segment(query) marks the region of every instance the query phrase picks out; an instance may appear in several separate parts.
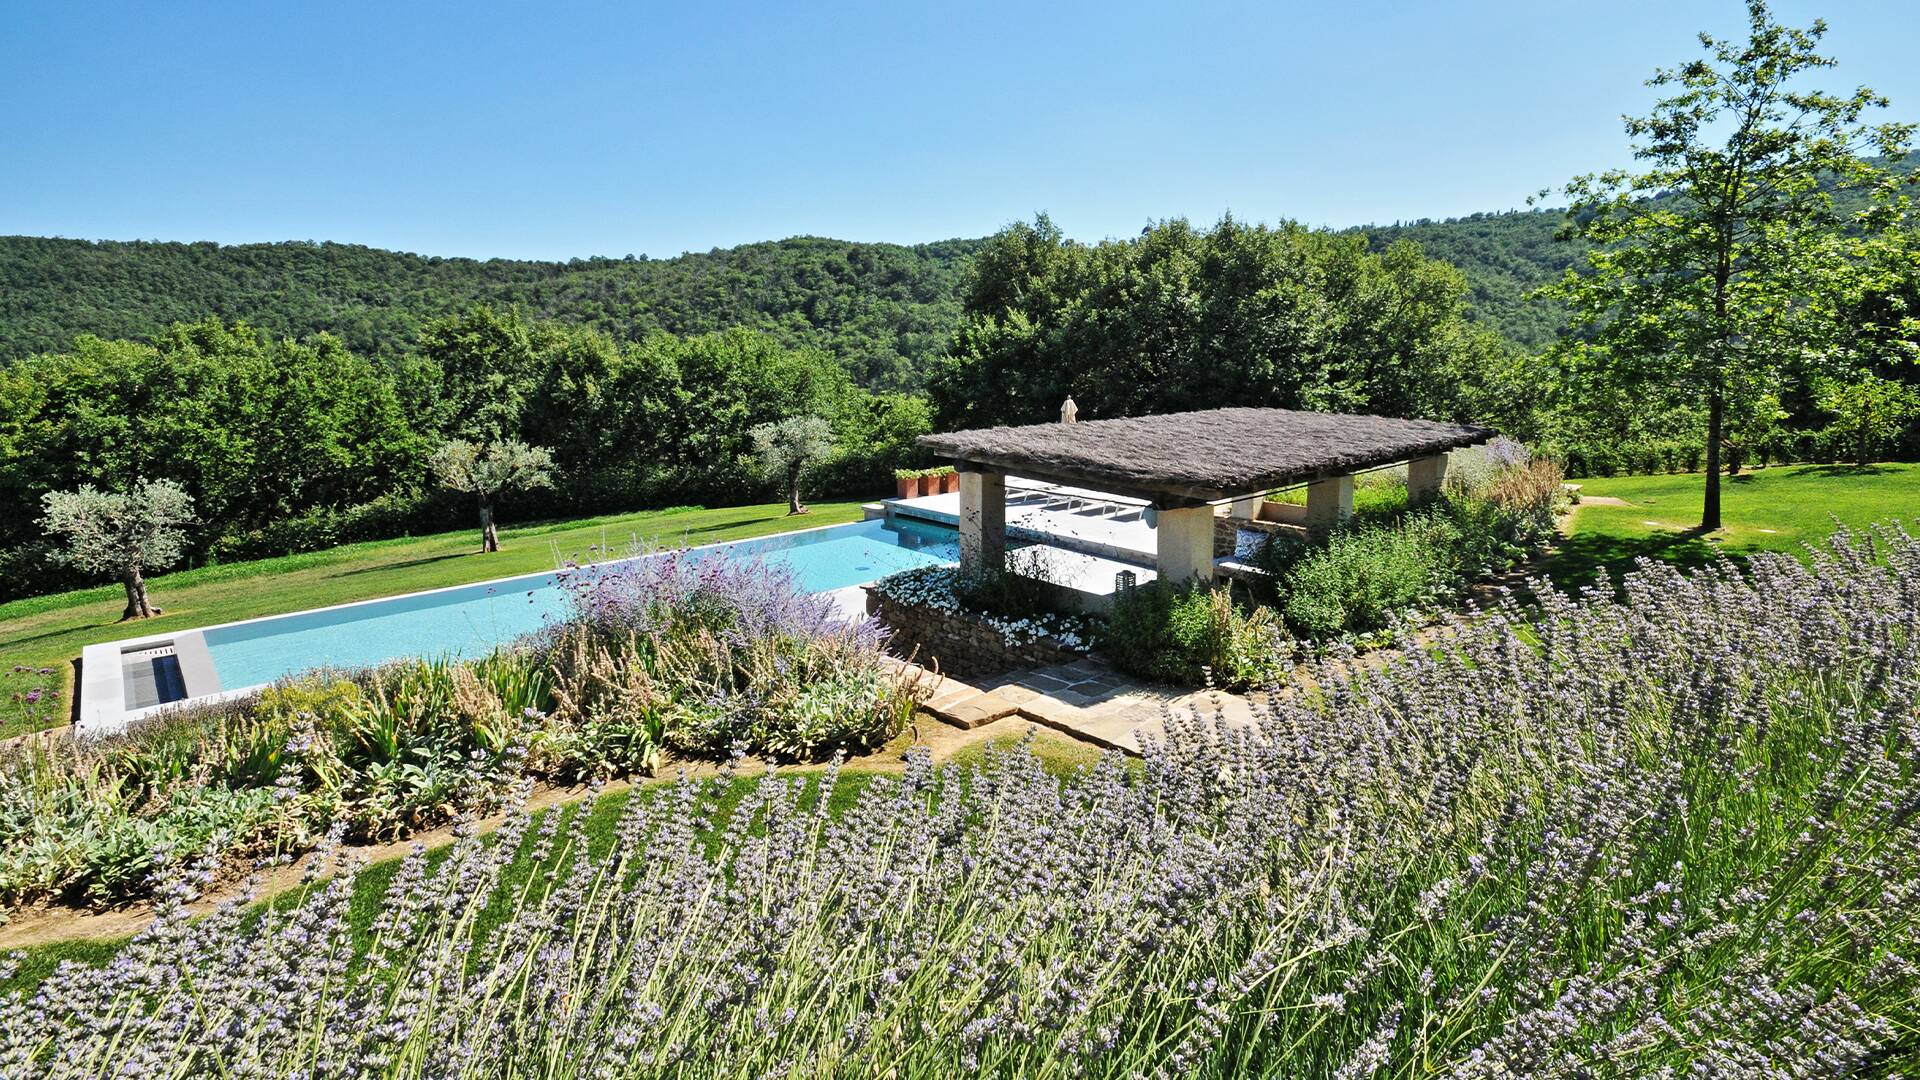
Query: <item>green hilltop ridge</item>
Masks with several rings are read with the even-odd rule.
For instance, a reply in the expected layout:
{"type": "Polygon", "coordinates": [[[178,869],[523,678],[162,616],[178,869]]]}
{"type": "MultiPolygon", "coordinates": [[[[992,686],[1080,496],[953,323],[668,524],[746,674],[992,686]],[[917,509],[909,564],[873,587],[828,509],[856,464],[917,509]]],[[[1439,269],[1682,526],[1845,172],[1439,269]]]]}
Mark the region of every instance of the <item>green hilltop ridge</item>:
{"type": "MultiPolygon", "coordinates": [[[[330,332],[357,354],[388,360],[409,351],[425,321],[478,302],[522,305],[530,315],[589,326],[623,340],[638,340],[658,330],[687,336],[741,325],[768,333],[786,347],[816,347],[839,359],[856,381],[874,390],[920,390],[958,321],[967,273],[984,237],[905,245],[797,237],[663,258],[580,258],[563,261],[442,258],[340,243],[299,241],[228,245],[207,242],[109,241],[0,236],[0,362],[68,348],[78,334],[146,340],[173,323],[214,317],[245,321],[280,337],[330,332]]],[[[1554,237],[1565,219],[1560,209],[1538,209],[1354,227],[1377,252],[1404,238],[1465,273],[1473,318],[1525,351],[1551,343],[1566,319],[1558,305],[1529,295],[1578,261],[1579,249],[1554,237]]],[[[1920,152],[1894,167],[1910,175],[1920,169],[1920,152]]]]}
{"type": "Polygon", "coordinates": [[[409,351],[426,321],[476,303],[518,304],[531,315],[588,326],[627,341],[658,331],[689,335],[742,326],[766,332],[787,347],[817,347],[840,359],[857,381],[877,389],[914,389],[928,360],[943,349],[959,313],[962,282],[979,240],[953,240],[908,246],[801,237],[664,258],[600,258],[553,261],[441,258],[331,242],[293,242],[223,245],[207,242],[98,241],[0,236],[0,362],[69,348],[77,335],[147,340],[173,323],[213,318],[244,321],[281,338],[331,332],[356,354],[387,360],[409,351]]]}

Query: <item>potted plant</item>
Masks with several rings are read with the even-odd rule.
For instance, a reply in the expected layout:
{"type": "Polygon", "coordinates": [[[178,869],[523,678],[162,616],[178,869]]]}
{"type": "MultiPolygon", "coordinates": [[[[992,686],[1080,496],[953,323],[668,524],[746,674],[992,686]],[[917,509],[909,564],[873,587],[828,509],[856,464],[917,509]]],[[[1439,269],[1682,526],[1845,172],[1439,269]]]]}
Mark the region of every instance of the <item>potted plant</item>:
{"type": "Polygon", "coordinates": [[[919,470],[918,477],[918,495],[927,496],[939,493],[940,489],[938,478],[933,470],[919,470]]]}
{"type": "Polygon", "coordinates": [[[958,491],[959,485],[959,477],[955,468],[951,466],[946,466],[931,470],[936,481],[936,489],[933,493],[949,493],[958,491]]]}
{"type": "Polygon", "coordinates": [[[919,492],[920,479],[918,471],[910,469],[897,469],[893,472],[896,483],[896,498],[903,499],[915,497],[919,492]]]}

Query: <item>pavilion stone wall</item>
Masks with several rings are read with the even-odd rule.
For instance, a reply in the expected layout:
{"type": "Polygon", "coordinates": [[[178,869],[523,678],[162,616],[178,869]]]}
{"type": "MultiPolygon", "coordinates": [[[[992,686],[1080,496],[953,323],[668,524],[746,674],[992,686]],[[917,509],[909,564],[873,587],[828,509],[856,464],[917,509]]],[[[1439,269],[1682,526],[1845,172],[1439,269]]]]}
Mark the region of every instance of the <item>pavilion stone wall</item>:
{"type": "Polygon", "coordinates": [[[891,631],[887,650],[904,658],[912,658],[923,666],[963,678],[1066,663],[1084,657],[1085,653],[1053,638],[1042,638],[1020,645],[1008,645],[999,632],[971,614],[902,603],[867,590],[867,609],[891,631]]]}
{"type": "Polygon", "coordinates": [[[1231,556],[1236,548],[1238,533],[1243,530],[1259,533],[1269,537],[1282,531],[1292,531],[1285,523],[1255,519],[1242,519],[1229,516],[1220,516],[1215,519],[1214,552],[1216,559],[1231,556]]]}

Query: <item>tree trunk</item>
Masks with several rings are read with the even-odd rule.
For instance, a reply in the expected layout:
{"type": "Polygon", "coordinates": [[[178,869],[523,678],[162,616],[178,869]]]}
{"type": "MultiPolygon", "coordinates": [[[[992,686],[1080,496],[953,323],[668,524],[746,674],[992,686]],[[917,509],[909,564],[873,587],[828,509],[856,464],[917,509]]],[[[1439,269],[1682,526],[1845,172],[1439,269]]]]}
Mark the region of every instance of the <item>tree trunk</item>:
{"type": "Polygon", "coordinates": [[[1706,470],[1703,511],[1701,528],[1708,531],[1717,530],[1721,525],[1721,480],[1720,476],[1722,431],[1724,424],[1724,403],[1719,389],[1716,385],[1709,393],[1708,426],[1706,441],[1706,470]]]}
{"type": "Polygon", "coordinates": [[[799,479],[800,471],[799,466],[789,466],[787,482],[789,494],[789,516],[805,513],[806,509],[801,503],[799,479]]]}
{"type": "Polygon", "coordinates": [[[1857,443],[1856,464],[1863,468],[1869,464],[1870,446],[1868,435],[1868,429],[1863,423],[1857,443]]]}
{"type": "Polygon", "coordinates": [[[143,575],[137,567],[126,572],[123,578],[123,584],[126,590],[127,604],[122,617],[122,621],[151,617],[158,611],[151,605],[143,575]]]}
{"type": "Polygon", "coordinates": [[[497,552],[499,547],[494,519],[494,510],[491,504],[487,502],[482,502],[479,508],[483,545],[483,553],[497,552]]]}

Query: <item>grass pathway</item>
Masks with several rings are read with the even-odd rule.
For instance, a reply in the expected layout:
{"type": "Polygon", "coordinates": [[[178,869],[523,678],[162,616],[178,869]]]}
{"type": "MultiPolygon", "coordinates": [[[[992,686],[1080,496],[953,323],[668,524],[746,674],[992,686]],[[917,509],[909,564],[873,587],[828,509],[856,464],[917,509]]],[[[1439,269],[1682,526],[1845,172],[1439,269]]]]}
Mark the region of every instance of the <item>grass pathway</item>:
{"type": "Polygon", "coordinates": [[[476,529],[352,545],[286,557],[198,568],[151,579],[150,593],[165,613],[137,623],[119,623],[125,593],[116,585],[0,603],[0,738],[67,722],[75,661],[89,644],[552,569],[564,560],[597,558],[607,551],[618,553],[636,540],[659,546],[696,545],[860,520],[860,502],[815,503],[807,516],[787,517],[785,503],[711,509],[680,508],[502,529],[500,553],[480,554],[476,529]],[[16,698],[37,686],[58,689],[61,695],[56,707],[32,709],[16,698]]]}
{"type": "MultiPolygon", "coordinates": [[[[1024,741],[1046,769],[1063,778],[1097,763],[1100,749],[1011,717],[972,729],[960,729],[926,719],[885,746],[847,761],[828,800],[834,814],[846,809],[876,776],[899,774],[909,749],[926,748],[936,765],[966,768],[983,760],[990,746],[1009,747],[1024,741]]],[[[152,918],[152,906],[144,902],[96,911],[52,905],[0,913],[0,958],[14,953],[19,961],[12,978],[0,980],[0,994],[35,987],[63,961],[91,964],[103,963],[152,918]]],[[[753,766],[728,777],[713,763],[689,761],[658,778],[610,782],[590,805],[585,787],[540,789],[528,806],[538,818],[548,813],[591,814],[586,828],[591,850],[599,854],[611,845],[617,820],[631,797],[655,798],[685,777],[699,784],[705,799],[726,813],[755,787],[764,773],[753,766]]],[[[455,839],[453,826],[441,826],[386,844],[351,846],[341,853],[366,863],[355,882],[350,918],[358,949],[364,949],[368,931],[387,886],[409,850],[416,844],[428,850],[435,866],[455,839]]],[[[306,893],[302,880],[310,853],[288,864],[273,867],[259,876],[256,906],[292,904],[306,893]]],[[[241,879],[221,881],[190,908],[199,915],[241,893],[241,879]]],[[[541,868],[523,857],[507,878],[505,893],[540,869],[551,869],[562,860],[558,854],[541,868]]],[[[782,775],[798,775],[817,790],[822,764],[781,765],[782,775]]],[[[505,818],[499,813],[474,823],[477,833],[491,834],[505,818]]]]}

